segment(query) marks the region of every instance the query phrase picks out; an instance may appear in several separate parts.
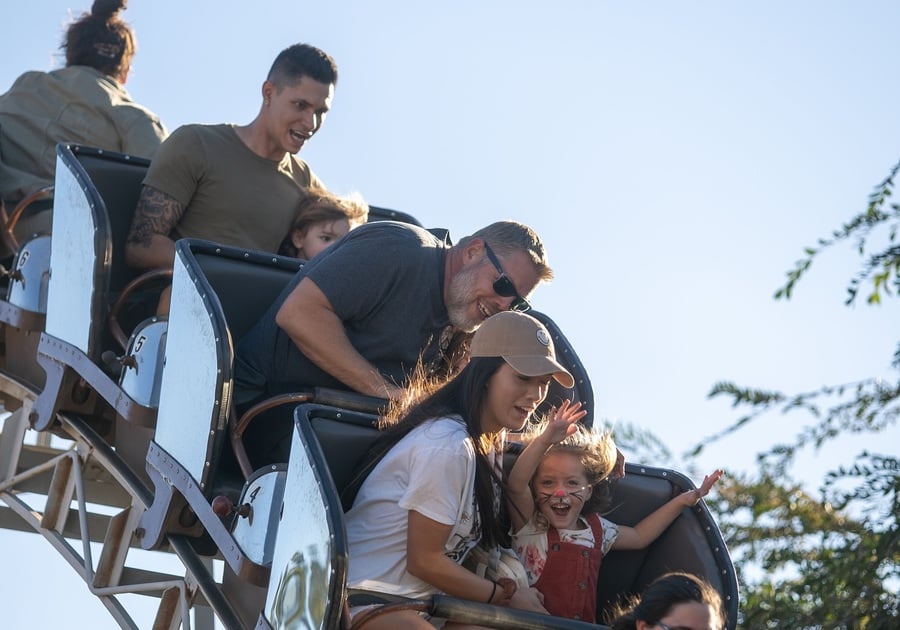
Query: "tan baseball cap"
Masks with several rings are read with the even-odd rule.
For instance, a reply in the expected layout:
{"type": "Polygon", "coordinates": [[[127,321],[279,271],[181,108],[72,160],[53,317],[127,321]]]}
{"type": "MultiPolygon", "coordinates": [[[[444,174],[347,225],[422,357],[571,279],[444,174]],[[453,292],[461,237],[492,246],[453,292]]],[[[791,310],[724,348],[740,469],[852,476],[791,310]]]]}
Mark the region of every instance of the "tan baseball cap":
{"type": "Polygon", "coordinates": [[[574,380],[571,374],[556,361],[554,347],[550,334],[541,322],[524,313],[513,311],[502,311],[488,318],[477,329],[471,341],[470,350],[470,357],[501,357],[519,373],[528,376],[539,376],[551,374],[562,385],[568,388],[574,387],[574,380]]]}

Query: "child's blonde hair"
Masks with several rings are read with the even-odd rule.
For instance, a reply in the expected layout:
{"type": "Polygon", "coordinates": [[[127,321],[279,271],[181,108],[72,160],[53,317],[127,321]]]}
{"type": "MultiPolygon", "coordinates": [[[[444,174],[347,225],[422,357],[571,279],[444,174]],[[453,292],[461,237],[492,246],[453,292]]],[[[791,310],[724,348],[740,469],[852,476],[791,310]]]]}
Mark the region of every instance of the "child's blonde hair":
{"type": "MultiPolygon", "coordinates": [[[[545,453],[544,457],[552,453],[567,453],[576,457],[584,469],[588,484],[593,490],[591,497],[585,503],[582,510],[584,514],[602,512],[609,507],[609,493],[600,485],[606,482],[617,461],[617,449],[611,433],[607,431],[599,432],[577,423],[575,432],[560,442],[550,446],[545,453]]],[[[529,424],[521,436],[523,443],[527,445],[546,429],[549,419],[529,424]]]]}

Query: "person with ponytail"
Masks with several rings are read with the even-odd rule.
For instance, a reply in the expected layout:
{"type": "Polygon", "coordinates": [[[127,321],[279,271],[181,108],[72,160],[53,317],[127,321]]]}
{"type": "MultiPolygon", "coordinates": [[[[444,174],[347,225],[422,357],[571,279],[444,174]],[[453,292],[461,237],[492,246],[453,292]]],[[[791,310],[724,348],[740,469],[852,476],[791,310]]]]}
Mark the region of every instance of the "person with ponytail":
{"type": "MultiPolygon", "coordinates": [[[[136,40],[132,28],[119,17],[128,0],[95,0],[91,9],[68,26],[61,47],[65,57],[65,67],[50,72],[30,71],[22,74],[5,94],[0,95],[0,197],[11,207],[33,192],[53,184],[56,159],[56,144],[60,142],[74,143],[150,158],[169,133],[156,114],[133,101],[125,87],[136,48],[136,40]]],[[[40,219],[34,216],[28,232],[49,231],[49,211],[40,219]]]]}

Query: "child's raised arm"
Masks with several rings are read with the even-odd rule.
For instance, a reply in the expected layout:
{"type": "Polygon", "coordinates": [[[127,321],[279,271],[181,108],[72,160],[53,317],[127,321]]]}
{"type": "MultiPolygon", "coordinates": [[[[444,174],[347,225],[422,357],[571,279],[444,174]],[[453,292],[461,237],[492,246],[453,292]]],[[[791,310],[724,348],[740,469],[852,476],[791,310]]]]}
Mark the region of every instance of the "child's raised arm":
{"type": "Polygon", "coordinates": [[[509,510],[514,531],[521,529],[534,513],[535,506],[530,483],[546,451],[552,444],[560,442],[577,430],[575,424],[588,413],[583,409],[580,402],[572,403],[566,399],[558,409],[552,408],[549,414],[550,418],[544,431],[527,445],[518,456],[508,478],[509,510]]]}
{"type": "Polygon", "coordinates": [[[618,536],[613,544],[612,549],[626,550],[643,549],[653,542],[681,513],[682,508],[695,505],[703,497],[707,495],[714,484],[723,476],[723,470],[716,470],[711,474],[706,476],[699,488],[687,491],[675,497],[643,519],[635,527],[619,526],[618,536]]]}

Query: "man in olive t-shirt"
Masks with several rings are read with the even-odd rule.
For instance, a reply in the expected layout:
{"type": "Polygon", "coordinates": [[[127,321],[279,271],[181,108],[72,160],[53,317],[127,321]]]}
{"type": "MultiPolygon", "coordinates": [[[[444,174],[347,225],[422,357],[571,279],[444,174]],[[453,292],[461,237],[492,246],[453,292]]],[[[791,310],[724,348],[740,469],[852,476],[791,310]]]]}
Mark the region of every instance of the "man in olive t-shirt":
{"type": "Polygon", "coordinates": [[[297,205],[309,189],[323,186],[306,164],[294,156],[321,126],[330,107],[337,78],[336,64],[326,53],[310,45],[296,44],[279,53],[262,87],[263,103],[257,117],[247,126],[217,125],[190,125],[179,128],[161,146],[147,174],[127,241],[125,254],[128,264],[141,269],[171,268],[174,263],[174,242],[180,237],[203,238],[234,246],[275,252],[289,230],[297,205]]]}
{"type": "Polygon", "coordinates": [[[178,221],[170,228],[168,236],[173,242],[180,238],[197,237],[237,247],[275,252],[292,225],[298,203],[310,188],[325,188],[305,162],[287,152],[277,161],[258,155],[242,141],[235,125],[197,125],[179,127],[160,148],[144,180],[143,201],[151,196],[149,190],[170,197],[185,208],[178,221]]]}

